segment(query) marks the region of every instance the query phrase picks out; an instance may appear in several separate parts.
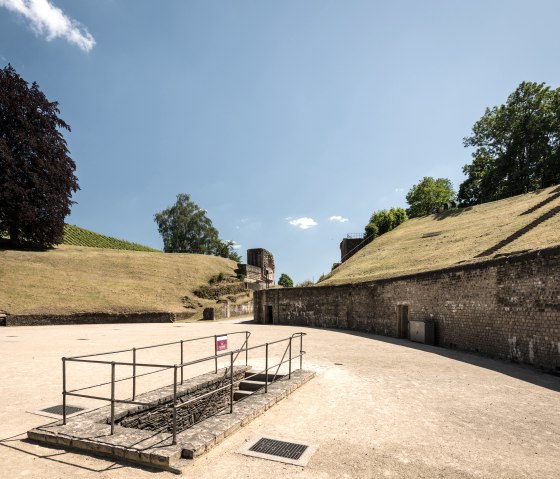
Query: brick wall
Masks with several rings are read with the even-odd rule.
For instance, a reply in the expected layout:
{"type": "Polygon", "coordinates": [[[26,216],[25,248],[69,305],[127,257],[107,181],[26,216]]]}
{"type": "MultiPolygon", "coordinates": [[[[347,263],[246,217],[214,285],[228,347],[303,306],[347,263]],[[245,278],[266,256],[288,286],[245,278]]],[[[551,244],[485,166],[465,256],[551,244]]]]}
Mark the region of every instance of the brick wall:
{"type": "Polygon", "coordinates": [[[494,357],[514,360],[552,369],[560,367],[560,246],[419,274],[353,285],[276,289],[254,292],[254,310],[257,321],[268,322],[271,311],[273,323],[350,329],[398,337],[397,305],[408,305],[408,320],[434,320],[436,327],[436,345],[478,352],[494,357]]]}

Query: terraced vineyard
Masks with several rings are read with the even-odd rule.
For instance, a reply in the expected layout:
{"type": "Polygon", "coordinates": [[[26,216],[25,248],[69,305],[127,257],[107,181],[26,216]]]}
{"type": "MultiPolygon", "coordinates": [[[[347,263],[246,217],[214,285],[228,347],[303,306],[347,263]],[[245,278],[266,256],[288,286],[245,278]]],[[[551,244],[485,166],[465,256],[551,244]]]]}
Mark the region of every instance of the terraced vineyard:
{"type": "Polygon", "coordinates": [[[159,250],[135,243],[107,236],[73,225],[66,224],[65,227],[63,243],[69,245],[102,248],[124,250],[139,251],[158,252],[159,250]]]}

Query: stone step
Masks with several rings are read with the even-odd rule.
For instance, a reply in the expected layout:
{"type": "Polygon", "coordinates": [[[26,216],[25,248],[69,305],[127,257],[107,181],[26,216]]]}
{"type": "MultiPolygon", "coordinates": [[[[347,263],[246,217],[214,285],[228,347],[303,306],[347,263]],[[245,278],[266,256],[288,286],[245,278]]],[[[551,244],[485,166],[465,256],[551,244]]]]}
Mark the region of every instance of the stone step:
{"type": "Polygon", "coordinates": [[[234,401],[239,401],[237,400],[243,399],[253,394],[253,391],[239,390],[238,390],[234,392],[234,401]]]}
{"type": "Polygon", "coordinates": [[[274,378],[274,374],[269,372],[267,376],[265,373],[259,373],[255,371],[246,371],[245,373],[245,377],[252,381],[261,382],[265,382],[268,376],[268,381],[270,384],[273,380],[278,380],[284,377],[284,375],[277,374],[274,378]]]}
{"type": "Polygon", "coordinates": [[[265,387],[266,383],[263,381],[246,380],[242,380],[239,384],[239,388],[240,390],[249,391],[256,391],[260,389],[265,387]]]}

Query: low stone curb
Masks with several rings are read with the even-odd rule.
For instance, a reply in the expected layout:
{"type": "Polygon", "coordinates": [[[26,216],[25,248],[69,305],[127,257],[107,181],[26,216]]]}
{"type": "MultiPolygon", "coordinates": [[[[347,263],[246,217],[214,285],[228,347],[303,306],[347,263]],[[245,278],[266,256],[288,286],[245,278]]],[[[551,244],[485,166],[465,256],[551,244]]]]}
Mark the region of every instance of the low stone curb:
{"type": "Polygon", "coordinates": [[[37,326],[60,325],[104,324],[133,323],[163,323],[174,322],[176,318],[174,313],[166,312],[151,312],[146,312],[116,313],[94,312],[69,314],[69,315],[58,314],[50,315],[33,314],[27,315],[0,315],[0,326],[12,327],[13,326],[37,326]]]}

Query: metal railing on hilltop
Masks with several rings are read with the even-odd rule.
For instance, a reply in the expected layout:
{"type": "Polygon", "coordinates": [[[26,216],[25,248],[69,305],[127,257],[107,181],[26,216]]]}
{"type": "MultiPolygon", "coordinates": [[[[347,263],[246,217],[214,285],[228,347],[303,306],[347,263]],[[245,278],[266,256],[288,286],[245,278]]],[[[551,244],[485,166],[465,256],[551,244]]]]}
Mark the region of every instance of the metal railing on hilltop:
{"type": "Polygon", "coordinates": [[[268,393],[268,385],[276,380],[279,374],[280,367],[284,364],[288,363],[288,379],[292,376],[292,361],[299,358],[299,369],[302,369],[302,360],[305,353],[303,349],[303,332],[294,333],[290,337],[249,347],[248,343],[251,333],[247,331],[242,331],[225,334],[214,335],[147,346],[100,353],[62,358],[63,400],[63,424],[67,425],[67,397],[71,396],[110,402],[110,434],[114,435],[115,423],[115,404],[127,404],[152,407],[154,403],[144,402],[136,400],[136,382],[137,378],[168,370],[173,370],[173,395],[171,405],[173,409],[172,444],[176,444],[177,432],[177,409],[181,408],[221,391],[229,388],[229,397],[230,413],[233,413],[234,395],[234,387],[243,380],[249,380],[255,376],[264,374],[265,378],[264,393],[268,393]],[[177,386],[184,384],[185,378],[184,371],[187,367],[206,362],[214,361],[214,373],[218,373],[218,358],[230,357],[229,370],[226,366],[224,377],[229,377],[226,385],[190,399],[177,405],[177,386]],[[67,370],[69,362],[106,365],[111,367],[111,380],[106,382],[67,391],[67,370]],[[163,347],[172,345],[180,345],[179,351],[180,361],[176,364],[161,364],[138,362],[136,358],[138,351],[163,347]],[[235,380],[233,374],[235,363],[241,353],[245,353],[245,366],[248,366],[249,352],[264,349],[265,357],[265,368],[241,379],[235,380]],[[186,362],[184,360],[184,347],[185,343],[210,339],[214,338],[214,354],[209,356],[186,362]],[[218,353],[218,337],[245,334],[244,342],[240,348],[228,352],[218,353]],[[131,399],[116,399],[115,394],[115,383],[132,380],[131,399]],[[269,346],[285,342],[286,346],[280,361],[274,365],[269,365],[269,346]],[[106,361],[90,358],[123,353],[132,353],[132,361],[106,361]],[[80,393],[81,391],[110,385],[110,397],[106,397],[80,393]],[[116,379],[116,366],[132,368],[132,376],[116,379]],[[292,341],[299,339],[299,354],[292,355],[292,341]],[[140,374],[136,374],[136,368],[152,368],[156,370],[140,374]],[[276,369],[270,382],[269,371],[276,369]]]}

